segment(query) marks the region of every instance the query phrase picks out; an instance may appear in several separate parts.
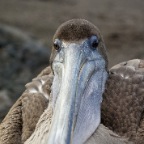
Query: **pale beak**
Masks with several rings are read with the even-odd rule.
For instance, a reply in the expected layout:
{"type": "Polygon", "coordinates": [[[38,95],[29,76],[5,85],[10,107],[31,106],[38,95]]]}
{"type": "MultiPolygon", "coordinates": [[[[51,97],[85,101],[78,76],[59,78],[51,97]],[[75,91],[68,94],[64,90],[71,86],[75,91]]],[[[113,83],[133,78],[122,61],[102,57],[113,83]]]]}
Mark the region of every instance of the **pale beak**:
{"type": "Polygon", "coordinates": [[[53,109],[54,113],[52,118],[52,122],[48,138],[48,144],[81,144],[85,142],[89,137],[95,131],[98,126],[100,122],[100,107],[102,99],[103,85],[105,82],[106,76],[106,72],[104,68],[104,61],[100,54],[96,51],[94,52],[90,49],[88,49],[88,45],[86,43],[78,44],[73,43],[65,46],[61,50],[54,60],[53,64],[54,78],[52,89],[53,101],[53,109]],[[99,62],[103,64],[100,68],[99,62]],[[105,76],[105,78],[102,77],[105,76]]]}

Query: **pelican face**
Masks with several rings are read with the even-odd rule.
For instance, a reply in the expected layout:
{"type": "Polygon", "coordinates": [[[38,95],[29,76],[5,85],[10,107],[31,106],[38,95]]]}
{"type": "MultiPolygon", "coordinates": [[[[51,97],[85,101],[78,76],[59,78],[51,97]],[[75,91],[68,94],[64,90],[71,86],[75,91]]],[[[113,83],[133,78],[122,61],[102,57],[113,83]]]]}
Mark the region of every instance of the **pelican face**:
{"type": "Polygon", "coordinates": [[[50,129],[48,139],[48,144],[84,144],[97,128],[100,123],[100,119],[102,96],[104,89],[105,82],[107,77],[107,69],[106,71],[107,63],[107,58],[105,52],[105,48],[101,37],[98,30],[94,25],[89,22],[85,20],[79,19],[75,19],[65,23],[58,28],[54,37],[53,44],[54,42],[53,51],[51,57],[52,65],[52,69],[54,74],[54,78],[52,86],[52,99],[53,115],[50,129]]]}

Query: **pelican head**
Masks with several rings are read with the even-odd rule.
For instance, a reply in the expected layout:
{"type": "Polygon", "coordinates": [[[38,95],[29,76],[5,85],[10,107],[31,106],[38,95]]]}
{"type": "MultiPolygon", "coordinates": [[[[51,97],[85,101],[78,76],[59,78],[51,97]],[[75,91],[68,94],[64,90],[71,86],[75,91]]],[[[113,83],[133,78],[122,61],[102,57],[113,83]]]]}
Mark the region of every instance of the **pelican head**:
{"type": "Polygon", "coordinates": [[[51,57],[51,61],[52,69],[54,74],[54,78],[52,86],[52,101],[53,115],[49,132],[48,139],[48,144],[82,144],[86,142],[88,138],[92,135],[97,128],[100,123],[101,115],[101,109],[102,95],[104,90],[105,82],[107,78],[107,57],[104,43],[99,31],[98,28],[91,23],[83,19],[73,19],[62,24],[57,30],[54,36],[53,41],[53,47],[51,57]]]}

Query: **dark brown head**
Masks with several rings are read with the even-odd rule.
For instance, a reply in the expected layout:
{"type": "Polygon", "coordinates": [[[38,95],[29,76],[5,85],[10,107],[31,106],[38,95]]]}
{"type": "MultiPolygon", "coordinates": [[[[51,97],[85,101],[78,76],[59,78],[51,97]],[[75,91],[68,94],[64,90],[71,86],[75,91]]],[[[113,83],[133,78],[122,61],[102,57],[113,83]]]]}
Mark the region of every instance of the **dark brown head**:
{"type": "Polygon", "coordinates": [[[91,136],[98,126],[100,122],[100,115],[101,111],[100,109],[102,98],[102,94],[104,90],[105,83],[107,76],[107,57],[104,43],[100,34],[99,30],[94,25],[87,21],[83,19],[73,19],[61,25],[57,30],[54,36],[53,41],[53,48],[51,57],[52,69],[54,74],[54,78],[52,86],[52,102],[54,114],[53,115],[51,127],[49,134],[48,144],[55,144],[59,143],[64,144],[69,144],[71,143],[76,144],[85,143],[87,139],[91,136]]]}
{"type": "MultiPolygon", "coordinates": [[[[85,39],[91,38],[91,36],[96,36],[98,40],[98,44],[95,48],[99,49],[98,50],[101,54],[105,60],[106,62],[106,69],[108,66],[108,61],[107,54],[104,42],[102,37],[98,28],[90,22],[84,19],[74,19],[67,21],[59,26],[59,27],[55,33],[53,39],[53,44],[57,38],[58,39],[61,41],[68,42],[73,42],[77,43],[85,39]]],[[[51,62],[53,61],[55,54],[55,43],[52,47],[51,62]]]]}

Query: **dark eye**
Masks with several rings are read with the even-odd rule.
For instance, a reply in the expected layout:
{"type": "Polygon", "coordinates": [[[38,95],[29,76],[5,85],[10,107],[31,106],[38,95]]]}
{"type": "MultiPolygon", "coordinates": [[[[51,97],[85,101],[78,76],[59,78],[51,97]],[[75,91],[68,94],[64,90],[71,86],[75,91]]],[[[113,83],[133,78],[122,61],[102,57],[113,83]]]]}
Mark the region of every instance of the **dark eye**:
{"type": "Polygon", "coordinates": [[[95,49],[96,48],[98,47],[99,42],[97,36],[92,36],[90,40],[91,43],[91,47],[95,49]]]}
{"type": "Polygon", "coordinates": [[[98,44],[98,41],[95,40],[94,42],[93,40],[92,47],[97,48],[98,44]]]}
{"type": "Polygon", "coordinates": [[[59,39],[55,39],[54,43],[53,44],[54,47],[57,51],[60,50],[61,46],[61,41],[59,39]]]}

